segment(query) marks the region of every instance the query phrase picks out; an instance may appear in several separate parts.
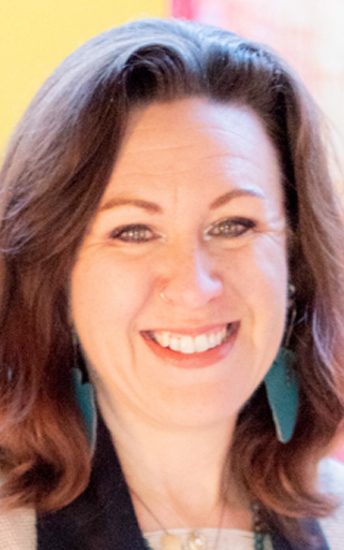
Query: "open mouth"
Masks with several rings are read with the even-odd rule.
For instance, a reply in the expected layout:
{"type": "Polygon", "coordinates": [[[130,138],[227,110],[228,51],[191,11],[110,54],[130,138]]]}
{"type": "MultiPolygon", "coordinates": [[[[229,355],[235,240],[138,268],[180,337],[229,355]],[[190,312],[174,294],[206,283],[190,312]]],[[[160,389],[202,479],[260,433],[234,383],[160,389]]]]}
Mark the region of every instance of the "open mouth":
{"type": "Polygon", "coordinates": [[[198,354],[204,353],[211,349],[219,347],[228,342],[231,338],[238,330],[240,322],[232,322],[234,323],[229,323],[221,328],[206,332],[195,336],[189,335],[185,335],[167,331],[146,331],[143,336],[150,339],[163,348],[169,349],[182,354],[188,355],[197,353],[198,354]]]}

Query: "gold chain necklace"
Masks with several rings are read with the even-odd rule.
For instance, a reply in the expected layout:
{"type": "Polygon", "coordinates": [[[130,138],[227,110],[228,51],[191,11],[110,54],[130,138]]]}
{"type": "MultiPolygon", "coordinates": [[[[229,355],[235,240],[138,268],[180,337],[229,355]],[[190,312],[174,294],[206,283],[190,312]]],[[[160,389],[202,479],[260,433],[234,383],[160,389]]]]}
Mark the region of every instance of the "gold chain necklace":
{"type": "MultiPolygon", "coordinates": [[[[218,545],[224,513],[224,506],[222,506],[219,525],[217,532],[215,543],[213,549],[210,549],[206,538],[199,529],[191,530],[187,537],[185,543],[183,543],[181,536],[170,532],[165,528],[157,517],[153,512],[137,493],[133,489],[129,489],[140,503],[153,518],[160,527],[163,532],[160,539],[161,550],[216,550],[218,545]]],[[[152,550],[149,545],[148,541],[145,539],[147,550],[152,550]]]]}
{"type": "MultiPolygon", "coordinates": [[[[161,523],[157,517],[142,499],[134,490],[130,489],[132,493],[145,509],[152,516],[163,532],[160,539],[161,550],[211,550],[205,537],[200,530],[196,529],[190,531],[185,543],[183,543],[181,536],[169,532],[161,523]]],[[[253,550],[264,550],[264,540],[266,533],[266,529],[261,519],[260,506],[257,502],[251,505],[251,510],[253,514],[253,523],[254,541],[253,550]]],[[[222,507],[218,529],[214,546],[212,550],[216,550],[218,545],[224,513],[224,504],[222,507]]],[[[146,546],[146,550],[153,550],[149,545],[148,539],[144,539],[146,546]]]]}

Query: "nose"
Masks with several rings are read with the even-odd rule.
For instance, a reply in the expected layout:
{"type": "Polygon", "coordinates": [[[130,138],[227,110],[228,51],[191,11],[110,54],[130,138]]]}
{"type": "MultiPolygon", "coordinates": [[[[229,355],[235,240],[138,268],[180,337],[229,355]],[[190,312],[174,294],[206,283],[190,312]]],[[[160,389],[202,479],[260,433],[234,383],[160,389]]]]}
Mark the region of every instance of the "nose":
{"type": "Polygon", "coordinates": [[[179,246],[178,249],[170,252],[171,256],[168,263],[170,267],[168,275],[164,280],[161,286],[160,295],[162,299],[168,303],[185,308],[192,309],[197,309],[205,307],[210,302],[220,296],[223,290],[223,284],[219,275],[215,273],[213,268],[214,262],[210,256],[198,248],[191,250],[182,250],[179,246]]]}

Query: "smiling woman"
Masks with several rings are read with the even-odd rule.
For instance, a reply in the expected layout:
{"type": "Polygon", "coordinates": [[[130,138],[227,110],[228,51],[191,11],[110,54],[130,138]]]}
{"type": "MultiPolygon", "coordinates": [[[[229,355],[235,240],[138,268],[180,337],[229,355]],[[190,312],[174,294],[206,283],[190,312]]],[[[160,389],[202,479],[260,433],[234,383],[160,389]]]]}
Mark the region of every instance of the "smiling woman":
{"type": "Polygon", "coordinates": [[[179,21],[142,20],[109,31],[82,46],[53,73],[29,107],[10,145],[1,175],[1,212],[2,290],[0,329],[2,513],[0,517],[0,548],[8,550],[145,550],[229,550],[277,550],[326,549],[339,550],[344,535],[343,470],[334,463],[323,459],[343,417],[344,286],[342,258],[344,231],[338,199],[329,177],[314,106],[303,86],[275,54],[226,31],[179,21]],[[340,496],[337,516],[332,517],[335,502],[324,493],[332,490],[340,496]],[[321,464],[322,491],[317,476],[321,464]]]}
{"type": "Polygon", "coordinates": [[[124,422],[126,408],[135,409],[139,421],[143,416],[173,425],[210,425],[233,417],[261,382],[276,356],[284,329],[287,290],[286,226],[279,164],[277,154],[258,117],[250,109],[233,105],[220,105],[202,98],[190,98],[168,103],[155,103],[135,113],[111,178],[100,203],[98,212],[80,249],[72,273],[71,302],[73,320],[86,356],[102,383],[97,397],[105,418],[113,418],[107,409],[116,403],[116,412],[111,423],[124,422]],[[191,377],[174,367],[193,369],[191,377]]]}

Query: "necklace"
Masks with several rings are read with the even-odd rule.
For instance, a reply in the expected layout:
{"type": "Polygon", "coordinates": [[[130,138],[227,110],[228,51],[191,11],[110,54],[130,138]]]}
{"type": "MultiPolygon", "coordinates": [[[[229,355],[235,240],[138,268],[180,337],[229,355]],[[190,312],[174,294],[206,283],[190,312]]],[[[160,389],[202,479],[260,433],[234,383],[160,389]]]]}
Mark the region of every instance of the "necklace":
{"type": "Polygon", "coordinates": [[[264,550],[264,538],[266,533],[266,529],[264,528],[264,524],[261,518],[261,510],[260,506],[258,502],[253,502],[250,507],[252,512],[253,518],[254,545],[254,550],[264,550]]]}
{"type": "MultiPolygon", "coordinates": [[[[137,493],[131,488],[132,493],[141,504],[155,520],[163,532],[160,539],[161,550],[216,550],[218,545],[224,511],[224,507],[222,506],[219,525],[213,549],[210,549],[205,536],[200,530],[196,529],[190,531],[185,542],[183,542],[181,536],[171,533],[165,528],[157,517],[153,512],[137,493]]],[[[148,541],[144,538],[147,550],[153,550],[149,545],[148,541]]]]}
{"type": "MultiPolygon", "coordinates": [[[[191,530],[187,537],[186,541],[183,542],[181,536],[170,532],[163,526],[158,518],[137,493],[131,489],[131,492],[151,516],[152,516],[163,532],[160,539],[161,550],[215,550],[217,549],[220,536],[224,512],[224,505],[222,507],[219,525],[216,536],[214,547],[210,549],[206,538],[200,529],[191,530]]],[[[253,523],[254,543],[253,550],[264,550],[264,539],[266,532],[261,517],[259,503],[252,503],[250,507],[253,515],[253,523]]],[[[153,550],[149,545],[148,539],[144,539],[146,547],[146,550],[153,550]]]]}

